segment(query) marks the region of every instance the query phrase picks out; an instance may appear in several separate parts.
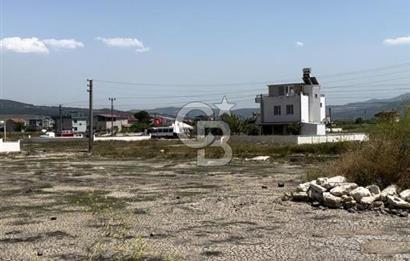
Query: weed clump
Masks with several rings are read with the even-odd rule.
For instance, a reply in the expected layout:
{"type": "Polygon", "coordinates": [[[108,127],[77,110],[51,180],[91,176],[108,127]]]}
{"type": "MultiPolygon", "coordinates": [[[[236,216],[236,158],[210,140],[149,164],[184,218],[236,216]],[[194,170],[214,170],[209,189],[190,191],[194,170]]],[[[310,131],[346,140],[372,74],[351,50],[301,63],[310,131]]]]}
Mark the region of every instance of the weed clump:
{"type": "Polygon", "coordinates": [[[339,159],[335,163],[331,171],[336,175],[344,175],[351,181],[363,185],[376,184],[384,188],[391,184],[396,184],[403,188],[410,188],[410,110],[399,120],[392,118],[385,118],[380,120],[371,131],[369,135],[369,141],[361,144],[355,148],[346,153],[339,159]]]}

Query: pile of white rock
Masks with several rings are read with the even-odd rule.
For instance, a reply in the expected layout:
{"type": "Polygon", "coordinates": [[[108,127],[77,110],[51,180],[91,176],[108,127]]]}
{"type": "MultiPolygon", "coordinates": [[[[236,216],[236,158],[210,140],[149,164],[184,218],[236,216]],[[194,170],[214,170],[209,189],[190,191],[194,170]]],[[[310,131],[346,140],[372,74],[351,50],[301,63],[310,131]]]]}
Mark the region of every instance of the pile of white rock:
{"type": "Polygon", "coordinates": [[[357,184],[348,182],[346,178],[342,176],[336,176],[328,178],[324,177],[298,185],[296,191],[290,194],[291,199],[295,201],[312,202],[312,206],[332,208],[343,208],[350,211],[361,210],[379,210],[385,212],[402,216],[407,216],[410,211],[410,189],[404,190],[399,193],[397,185],[391,185],[382,190],[376,185],[372,185],[365,187],[358,186],[357,184]]]}

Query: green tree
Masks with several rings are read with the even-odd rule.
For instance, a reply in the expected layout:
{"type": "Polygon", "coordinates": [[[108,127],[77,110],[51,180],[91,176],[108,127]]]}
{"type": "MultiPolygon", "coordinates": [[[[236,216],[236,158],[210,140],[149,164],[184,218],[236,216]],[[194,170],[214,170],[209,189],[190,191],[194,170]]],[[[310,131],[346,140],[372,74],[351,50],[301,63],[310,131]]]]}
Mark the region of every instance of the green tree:
{"type": "Polygon", "coordinates": [[[140,111],[134,114],[134,117],[139,121],[137,122],[141,122],[148,123],[149,122],[151,118],[148,112],[143,110],[141,111],[140,111]]]}

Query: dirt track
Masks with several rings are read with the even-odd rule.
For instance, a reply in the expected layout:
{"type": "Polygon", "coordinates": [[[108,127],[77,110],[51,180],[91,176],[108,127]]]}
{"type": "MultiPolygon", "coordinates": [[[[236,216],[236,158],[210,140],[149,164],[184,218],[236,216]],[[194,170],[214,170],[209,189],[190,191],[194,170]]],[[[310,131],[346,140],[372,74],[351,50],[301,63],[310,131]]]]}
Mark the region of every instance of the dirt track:
{"type": "Polygon", "coordinates": [[[410,259],[410,219],[372,213],[352,213],[342,210],[324,210],[313,208],[307,204],[279,200],[284,192],[294,189],[306,170],[305,166],[271,162],[253,162],[236,159],[229,166],[213,168],[201,168],[190,162],[168,160],[161,162],[150,160],[114,161],[76,156],[69,154],[45,154],[31,157],[17,156],[10,158],[0,158],[0,260],[77,260],[95,258],[113,258],[115,253],[141,252],[143,256],[192,260],[358,260],[410,259]],[[277,185],[277,181],[285,181],[285,187],[280,189],[277,185]]]}

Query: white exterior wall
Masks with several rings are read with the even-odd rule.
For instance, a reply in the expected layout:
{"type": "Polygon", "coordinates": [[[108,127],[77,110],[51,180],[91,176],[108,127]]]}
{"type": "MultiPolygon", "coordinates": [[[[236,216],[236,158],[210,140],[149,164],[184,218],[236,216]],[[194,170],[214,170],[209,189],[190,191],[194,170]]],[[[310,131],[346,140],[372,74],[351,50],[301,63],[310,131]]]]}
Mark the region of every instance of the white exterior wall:
{"type": "Polygon", "coordinates": [[[72,127],[74,132],[79,133],[85,133],[87,130],[87,121],[85,120],[73,120],[72,123],[72,127]]]}
{"type": "Polygon", "coordinates": [[[301,122],[309,122],[309,97],[305,95],[301,95],[301,122]]]}
{"type": "Polygon", "coordinates": [[[325,97],[321,96],[320,99],[321,106],[320,111],[320,116],[321,122],[324,122],[326,119],[326,101],[325,97]]]}
{"type": "Polygon", "coordinates": [[[301,122],[301,103],[300,96],[296,95],[292,96],[263,96],[263,123],[284,123],[301,122]],[[286,105],[293,105],[293,109],[294,115],[286,115],[286,105]],[[281,115],[274,115],[274,106],[281,106],[281,115]]]}
{"type": "Polygon", "coordinates": [[[20,152],[20,141],[14,142],[3,142],[3,139],[0,139],[0,153],[16,152],[20,152]]]}

